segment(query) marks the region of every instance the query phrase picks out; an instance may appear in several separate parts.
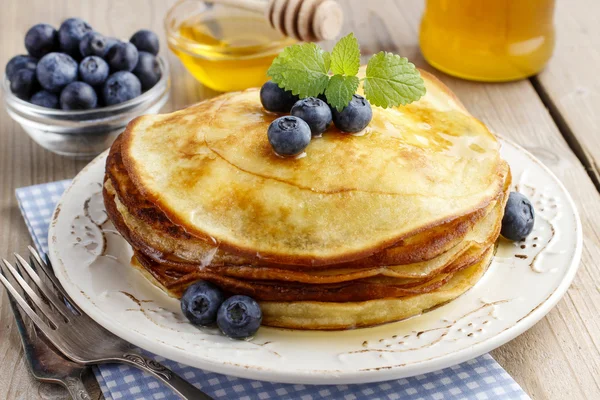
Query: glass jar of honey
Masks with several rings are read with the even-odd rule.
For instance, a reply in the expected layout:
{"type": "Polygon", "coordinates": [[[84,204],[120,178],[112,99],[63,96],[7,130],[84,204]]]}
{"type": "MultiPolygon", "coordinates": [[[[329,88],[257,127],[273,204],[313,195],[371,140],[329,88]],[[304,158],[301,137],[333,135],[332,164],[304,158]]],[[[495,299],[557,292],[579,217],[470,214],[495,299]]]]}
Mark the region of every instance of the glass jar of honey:
{"type": "Polygon", "coordinates": [[[268,80],[266,73],[273,60],[283,48],[296,42],[292,39],[284,36],[271,27],[262,14],[224,5],[196,0],[184,0],[175,4],[169,11],[165,20],[165,27],[169,47],[179,58],[187,69],[198,81],[214,90],[225,92],[241,90],[251,87],[258,87],[268,80]]]}
{"type": "Polygon", "coordinates": [[[481,81],[506,81],[515,80],[531,76],[541,71],[551,56],[554,48],[555,33],[553,24],[554,0],[427,0],[420,30],[420,46],[425,59],[434,67],[448,74],[467,79],[481,81]]]}

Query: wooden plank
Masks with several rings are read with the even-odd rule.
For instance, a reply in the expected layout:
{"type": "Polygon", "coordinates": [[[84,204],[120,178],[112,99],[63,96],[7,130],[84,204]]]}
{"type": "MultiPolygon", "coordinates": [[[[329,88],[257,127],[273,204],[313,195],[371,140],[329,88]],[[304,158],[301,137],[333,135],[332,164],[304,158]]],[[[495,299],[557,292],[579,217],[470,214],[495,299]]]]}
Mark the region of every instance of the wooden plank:
{"type": "Polygon", "coordinates": [[[572,147],[588,169],[600,191],[600,114],[597,110],[600,106],[600,81],[597,68],[600,64],[600,3],[596,0],[578,0],[573,2],[557,1],[555,14],[556,36],[556,45],[553,57],[544,71],[537,77],[532,80],[552,112],[572,147]]]}
{"type": "MultiPolygon", "coordinates": [[[[435,73],[454,90],[472,112],[495,130],[517,141],[541,158],[568,186],[581,212],[586,239],[582,267],[566,297],[549,316],[519,338],[493,352],[494,356],[533,398],[600,398],[600,363],[598,314],[600,306],[600,274],[594,262],[600,257],[599,221],[599,197],[582,167],[568,147],[528,81],[502,85],[485,85],[465,82],[435,73]]],[[[101,32],[126,38],[138,28],[150,28],[162,33],[162,19],[167,8],[173,1],[120,0],[87,2],[60,0],[21,0],[8,3],[0,14],[0,36],[4,45],[0,50],[0,65],[4,65],[12,55],[22,52],[22,38],[27,27],[42,21],[57,24],[68,16],[81,16],[101,32]]],[[[49,154],[30,141],[21,128],[10,119],[4,110],[0,110],[0,219],[3,228],[0,232],[0,255],[4,256],[13,251],[23,251],[30,240],[14,199],[14,188],[72,177],[84,164],[49,154]]],[[[372,2],[357,0],[345,0],[347,31],[353,30],[361,42],[363,53],[383,50],[398,51],[423,66],[417,43],[418,24],[423,5],[423,0],[380,0],[372,2]]],[[[15,399],[43,398],[48,399],[67,399],[65,392],[48,385],[40,385],[31,379],[24,365],[16,331],[3,294],[0,299],[0,371],[10,371],[0,375],[0,398],[15,399]]],[[[196,83],[173,56],[169,55],[171,65],[173,89],[167,109],[176,109],[214,94],[196,83]]],[[[167,53],[163,42],[163,55],[167,53]]],[[[101,395],[96,391],[95,398],[101,395]]]]}

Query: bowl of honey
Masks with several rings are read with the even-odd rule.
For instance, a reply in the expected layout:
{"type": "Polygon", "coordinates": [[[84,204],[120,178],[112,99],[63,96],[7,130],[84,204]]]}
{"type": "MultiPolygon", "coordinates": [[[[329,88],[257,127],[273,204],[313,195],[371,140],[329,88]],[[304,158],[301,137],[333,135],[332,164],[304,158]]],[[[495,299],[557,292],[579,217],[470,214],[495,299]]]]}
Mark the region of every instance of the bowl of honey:
{"type": "Polygon", "coordinates": [[[266,73],[273,60],[285,46],[295,43],[294,39],[284,36],[273,28],[262,14],[225,5],[195,0],[184,0],[175,4],[169,11],[165,19],[165,28],[169,47],[177,56],[189,72],[202,84],[217,91],[226,92],[242,90],[251,87],[259,87],[268,80],[266,73]]]}

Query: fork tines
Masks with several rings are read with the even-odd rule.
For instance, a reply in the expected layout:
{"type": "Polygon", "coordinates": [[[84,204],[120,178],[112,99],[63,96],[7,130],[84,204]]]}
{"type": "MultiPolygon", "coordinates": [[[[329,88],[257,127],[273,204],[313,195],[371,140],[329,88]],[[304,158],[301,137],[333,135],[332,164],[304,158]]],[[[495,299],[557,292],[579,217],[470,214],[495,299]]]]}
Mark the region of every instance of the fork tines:
{"type": "MultiPolygon", "coordinates": [[[[34,323],[59,350],[64,352],[65,343],[63,338],[57,334],[56,329],[67,324],[69,320],[77,317],[53,291],[43,284],[39,276],[25,259],[19,255],[15,253],[16,263],[21,273],[7,260],[3,258],[0,267],[0,281],[27,315],[31,318],[34,323]],[[10,275],[35,307],[37,312],[32,308],[28,302],[8,279],[10,275]],[[36,291],[24,279],[25,273],[30,278],[36,291]],[[42,293],[49,303],[43,300],[38,293],[42,293]],[[45,322],[42,317],[51,323],[49,324],[45,322]]],[[[56,289],[63,293],[52,278],[56,279],[48,266],[34,249],[29,247],[36,268],[43,270],[56,289]]]]}
{"type": "MultiPolygon", "coordinates": [[[[77,314],[81,315],[81,311],[71,299],[67,293],[64,290],[54,274],[53,270],[50,266],[49,262],[44,261],[38,252],[31,246],[27,246],[30,253],[30,257],[31,263],[35,266],[36,270],[41,269],[46,277],[51,283],[55,290],[57,290],[64,299],[64,300],[68,302],[70,307],[75,310],[77,314]]],[[[36,283],[40,286],[45,286],[40,283],[36,283]]]]}

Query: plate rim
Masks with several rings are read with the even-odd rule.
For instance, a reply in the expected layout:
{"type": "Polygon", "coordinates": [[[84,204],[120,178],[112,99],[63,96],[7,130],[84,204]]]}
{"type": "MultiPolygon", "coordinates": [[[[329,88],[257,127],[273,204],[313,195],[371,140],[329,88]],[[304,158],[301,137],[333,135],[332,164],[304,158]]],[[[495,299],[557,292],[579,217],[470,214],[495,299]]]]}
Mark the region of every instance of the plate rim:
{"type": "MultiPolygon", "coordinates": [[[[116,324],[105,326],[95,313],[91,303],[83,302],[84,306],[76,302],[90,317],[109,331],[135,345],[167,359],[212,372],[248,379],[291,384],[354,384],[378,382],[409,377],[432,372],[453,366],[485,354],[505,344],[528,330],[552,310],[568,290],[580,266],[583,246],[583,233],[579,212],[573,199],[561,181],[552,171],[525,148],[503,135],[495,134],[501,145],[505,142],[514,147],[540,166],[558,185],[559,189],[563,192],[573,213],[575,223],[576,243],[572,259],[559,284],[553,292],[524,317],[510,327],[497,334],[466,348],[418,362],[388,367],[384,367],[367,370],[343,371],[298,369],[291,371],[283,371],[268,367],[218,362],[214,360],[190,357],[191,353],[173,348],[168,348],[163,345],[150,340],[146,336],[116,324]]],[[[48,254],[55,273],[62,285],[65,280],[61,270],[66,269],[58,254],[53,238],[56,222],[63,204],[71,189],[84,173],[107,156],[108,148],[84,167],[73,179],[58,201],[51,218],[48,233],[48,254]]],[[[80,298],[79,294],[72,286],[66,285],[65,290],[71,297],[80,298]]]]}

